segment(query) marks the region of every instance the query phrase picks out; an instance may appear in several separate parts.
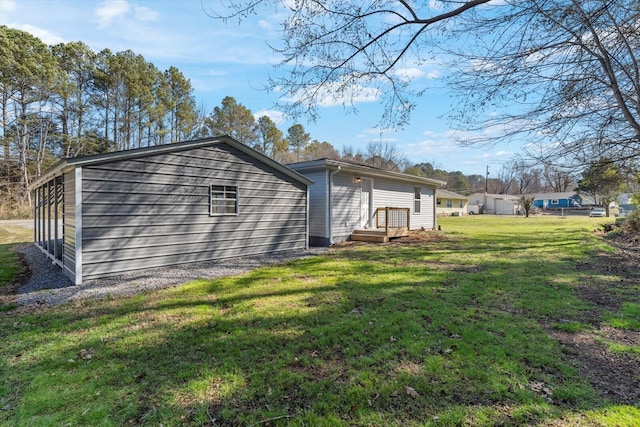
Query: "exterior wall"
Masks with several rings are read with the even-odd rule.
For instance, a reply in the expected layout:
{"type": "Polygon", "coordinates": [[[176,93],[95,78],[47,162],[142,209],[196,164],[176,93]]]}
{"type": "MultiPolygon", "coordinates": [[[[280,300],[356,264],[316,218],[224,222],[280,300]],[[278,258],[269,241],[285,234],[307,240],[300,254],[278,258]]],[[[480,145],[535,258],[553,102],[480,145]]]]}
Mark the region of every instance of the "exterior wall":
{"type": "Polygon", "coordinates": [[[534,206],[541,208],[561,208],[576,207],[579,205],[575,202],[572,203],[572,199],[539,199],[534,201],[534,206]],[[552,203],[555,201],[557,203],[552,203]]]}
{"type": "Polygon", "coordinates": [[[393,179],[367,175],[363,173],[341,171],[336,173],[336,169],[328,168],[324,165],[314,166],[317,170],[294,164],[291,167],[315,182],[310,187],[310,243],[327,246],[333,243],[348,240],[354,230],[361,228],[361,206],[362,202],[361,183],[356,181],[356,175],[363,180],[368,179],[372,181],[372,195],[371,214],[373,218],[378,207],[401,207],[410,209],[410,223],[411,229],[432,229],[436,228],[435,215],[435,188],[424,184],[415,185],[422,188],[421,211],[418,215],[414,212],[414,184],[402,182],[393,179]],[[330,214],[331,223],[327,222],[330,214]],[[327,198],[330,191],[330,199],[327,198]]]}
{"type": "Polygon", "coordinates": [[[458,199],[438,198],[439,202],[441,203],[436,205],[436,214],[443,216],[450,216],[456,214],[462,215],[467,213],[467,201],[458,199]],[[449,201],[453,204],[451,208],[446,207],[447,205],[447,201],[449,201]],[[460,202],[463,201],[463,207],[460,207],[460,202]]]}
{"type": "MultiPolygon", "coordinates": [[[[347,240],[353,231],[360,227],[361,197],[360,198],[361,188],[360,183],[355,183],[355,175],[346,173],[338,173],[333,176],[332,198],[331,202],[332,210],[332,232],[334,241],[338,242],[347,240]]],[[[374,191],[374,200],[375,198],[375,189],[374,191]]]]}
{"type": "MultiPolygon", "coordinates": [[[[474,193],[468,197],[468,205],[478,205],[480,213],[494,215],[515,215],[518,209],[520,204],[518,199],[510,198],[505,198],[507,195],[495,195],[493,194],[485,195],[481,193],[474,193]],[[486,199],[486,206],[484,203],[486,199]]],[[[469,210],[471,211],[471,206],[469,210]]]]}
{"type": "Polygon", "coordinates": [[[76,284],[76,219],[75,215],[76,191],[76,178],[75,170],[72,169],[71,171],[64,173],[64,210],[63,219],[64,227],[63,262],[63,272],[76,284]]]}
{"type": "Polygon", "coordinates": [[[309,239],[311,245],[327,246],[330,244],[328,211],[329,213],[328,200],[328,171],[324,169],[312,171],[305,171],[304,175],[315,182],[309,186],[309,239]]]}
{"type": "Polygon", "coordinates": [[[374,209],[386,207],[391,207],[410,208],[410,229],[414,230],[423,228],[430,229],[435,229],[435,189],[428,187],[423,184],[415,184],[398,182],[391,180],[380,178],[374,179],[374,209]],[[421,200],[421,213],[416,213],[414,207],[414,187],[421,187],[422,191],[421,200]]]}
{"type": "Polygon", "coordinates": [[[306,226],[306,186],[226,144],[219,144],[214,146],[85,166],[82,171],[82,278],[87,279],[155,267],[305,248],[307,243],[306,226]],[[238,214],[210,216],[210,185],[238,186],[238,214]]]}

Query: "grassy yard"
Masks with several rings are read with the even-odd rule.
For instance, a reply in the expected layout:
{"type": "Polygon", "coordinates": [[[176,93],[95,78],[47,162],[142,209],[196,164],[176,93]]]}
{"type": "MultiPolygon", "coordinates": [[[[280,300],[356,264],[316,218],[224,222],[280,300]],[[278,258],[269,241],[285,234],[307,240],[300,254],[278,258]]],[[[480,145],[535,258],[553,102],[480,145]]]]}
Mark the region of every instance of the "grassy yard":
{"type": "MultiPolygon", "coordinates": [[[[636,341],[617,342],[614,332],[640,335],[640,286],[633,270],[614,267],[615,255],[592,230],[607,220],[582,218],[503,218],[478,216],[440,219],[443,232],[423,233],[422,239],[379,245],[353,245],[331,251],[328,255],[262,268],[246,275],[219,280],[198,280],[173,289],[128,298],[91,301],[52,308],[16,309],[0,313],[0,424],[22,426],[85,425],[346,426],[517,426],[521,425],[586,426],[638,426],[640,418],[639,403],[608,392],[591,382],[578,353],[561,340],[584,335],[595,337],[602,352],[609,352],[620,364],[640,361],[640,344],[636,341]],[[604,305],[587,297],[595,292],[612,297],[604,305]]],[[[4,254],[0,260],[2,271],[13,269],[16,260],[4,254]]]]}
{"type": "Polygon", "coordinates": [[[4,294],[9,292],[7,285],[11,284],[17,277],[22,268],[18,255],[12,249],[16,244],[26,242],[32,241],[33,237],[33,231],[23,227],[17,227],[0,223],[0,312],[7,311],[18,306],[13,303],[6,303],[4,294]]]}

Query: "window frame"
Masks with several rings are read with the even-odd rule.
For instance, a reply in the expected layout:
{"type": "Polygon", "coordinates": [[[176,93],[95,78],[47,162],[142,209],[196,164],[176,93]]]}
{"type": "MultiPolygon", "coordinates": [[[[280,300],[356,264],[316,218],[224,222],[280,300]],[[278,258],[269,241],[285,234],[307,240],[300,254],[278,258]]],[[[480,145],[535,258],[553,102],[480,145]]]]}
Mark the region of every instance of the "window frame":
{"type": "Polygon", "coordinates": [[[421,212],[421,205],[422,187],[418,186],[414,186],[414,214],[420,214],[421,212]]]}
{"type": "Polygon", "coordinates": [[[239,215],[239,187],[236,185],[229,185],[211,184],[209,187],[209,216],[213,217],[216,216],[235,216],[239,215]],[[222,195],[222,197],[214,197],[214,193],[217,194],[222,195]],[[233,205],[228,204],[229,201],[233,201],[233,205]],[[214,207],[218,210],[225,210],[223,211],[214,211],[214,207]],[[232,207],[234,211],[229,211],[227,210],[232,207]],[[232,195],[236,197],[229,197],[232,195]]]}

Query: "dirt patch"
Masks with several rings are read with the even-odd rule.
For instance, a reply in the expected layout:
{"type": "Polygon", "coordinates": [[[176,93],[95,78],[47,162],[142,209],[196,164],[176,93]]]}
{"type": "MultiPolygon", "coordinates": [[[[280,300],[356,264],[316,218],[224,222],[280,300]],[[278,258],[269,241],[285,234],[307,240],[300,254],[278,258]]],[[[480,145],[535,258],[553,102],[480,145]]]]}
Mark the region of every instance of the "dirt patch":
{"type": "Polygon", "coordinates": [[[590,381],[592,385],[603,393],[605,397],[618,404],[638,404],[640,400],[640,355],[613,352],[606,343],[624,346],[640,346],[640,331],[616,329],[602,323],[604,313],[619,311],[624,302],[640,303],[640,248],[634,241],[606,239],[608,243],[615,248],[615,252],[602,253],[574,267],[585,271],[585,281],[574,290],[579,298],[593,305],[594,309],[584,313],[580,321],[593,326],[590,330],[577,332],[561,331],[549,328],[549,334],[565,346],[568,355],[581,374],[590,381]]]}
{"type": "Polygon", "coordinates": [[[445,241],[450,240],[447,235],[442,232],[436,231],[431,231],[418,230],[414,231],[410,231],[409,236],[403,237],[391,241],[400,244],[418,244],[431,243],[445,241]]]}
{"type": "MultiPolygon", "coordinates": [[[[606,346],[598,341],[598,337],[604,332],[601,328],[593,331],[571,333],[562,331],[550,330],[550,335],[565,346],[567,354],[582,376],[588,379],[593,386],[604,394],[606,398],[618,404],[634,405],[640,402],[640,359],[626,354],[619,354],[609,351],[606,346]]],[[[617,340],[628,341],[630,336],[638,336],[638,332],[617,330],[617,340]]]]}

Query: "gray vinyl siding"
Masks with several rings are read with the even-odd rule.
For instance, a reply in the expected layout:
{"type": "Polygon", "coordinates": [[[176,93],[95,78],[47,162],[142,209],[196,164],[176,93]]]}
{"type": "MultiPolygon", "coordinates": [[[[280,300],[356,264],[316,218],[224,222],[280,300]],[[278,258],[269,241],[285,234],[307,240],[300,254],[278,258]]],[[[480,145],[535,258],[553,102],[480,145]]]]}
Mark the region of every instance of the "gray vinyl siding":
{"type": "Polygon", "coordinates": [[[434,189],[424,185],[399,182],[378,178],[374,180],[374,210],[380,207],[391,207],[410,208],[410,228],[414,230],[422,228],[431,229],[435,228],[434,217],[434,189]],[[421,207],[421,213],[416,213],[414,209],[414,187],[418,186],[422,188],[421,207]]]}
{"type": "Polygon", "coordinates": [[[328,220],[328,171],[324,169],[315,171],[305,172],[306,177],[314,181],[309,188],[309,234],[310,238],[329,239],[328,220]]]}
{"type": "Polygon", "coordinates": [[[63,221],[64,225],[63,262],[63,268],[64,274],[68,276],[75,284],[76,280],[76,224],[75,209],[76,195],[75,188],[76,184],[75,175],[75,169],[69,171],[64,173],[64,193],[63,200],[64,208],[63,221]]]}
{"type": "Polygon", "coordinates": [[[213,146],[91,165],[83,167],[82,178],[83,183],[82,202],[83,278],[87,279],[154,267],[306,248],[306,186],[227,144],[218,144],[213,146]],[[209,215],[209,192],[212,185],[238,186],[238,215],[209,215]]]}
{"type": "Polygon", "coordinates": [[[360,222],[361,200],[360,198],[361,188],[359,183],[354,183],[354,174],[339,173],[333,176],[332,201],[332,232],[334,241],[338,242],[347,240],[354,230],[360,227],[360,222]]]}

